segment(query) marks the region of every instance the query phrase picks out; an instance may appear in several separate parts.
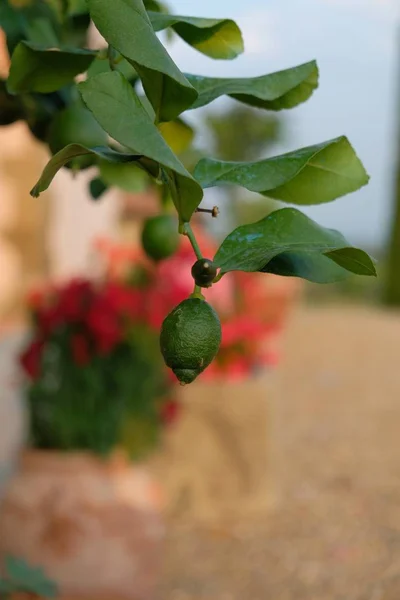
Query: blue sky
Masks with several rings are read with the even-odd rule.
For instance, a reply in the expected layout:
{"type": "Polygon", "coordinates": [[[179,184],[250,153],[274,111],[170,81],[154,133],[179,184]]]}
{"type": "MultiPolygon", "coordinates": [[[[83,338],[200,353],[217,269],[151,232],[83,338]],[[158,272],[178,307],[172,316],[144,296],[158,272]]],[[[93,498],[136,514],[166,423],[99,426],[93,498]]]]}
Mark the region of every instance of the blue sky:
{"type": "MultiPolygon", "coordinates": [[[[392,197],[394,157],[396,146],[396,74],[400,82],[400,0],[249,0],[245,2],[241,0],[170,0],[169,4],[175,13],[200,16],[233,17],[243,29],[246,47],[246,53],[234,61],[213,61],[196,52],[178,39],[169,47],[169,51],[182,70],[196,73],[226,76],[254,76],[289,67],[316,58],[320,68],[320,87],[309,102],[284,114],[287,132],[285,140],[277,150],[278,153],[330,139],[343,134],[348,136],[371,176],[370,186],[328,205],[307,208],[306,212],[323,225],[341,229],[351,241],[375,246],[384,242],[390,218],[392,197]]],[[[218,109],[221,104],[215,103],[212,108],[218,109]]]]}

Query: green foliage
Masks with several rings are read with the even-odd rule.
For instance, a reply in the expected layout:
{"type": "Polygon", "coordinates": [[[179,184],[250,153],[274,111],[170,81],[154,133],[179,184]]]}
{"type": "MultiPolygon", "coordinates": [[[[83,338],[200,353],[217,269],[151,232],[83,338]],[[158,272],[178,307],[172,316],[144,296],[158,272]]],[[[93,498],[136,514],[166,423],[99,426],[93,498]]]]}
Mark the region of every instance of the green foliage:
{"type": "Polygon", "coordinates": [[[154,434],[129,441],[130,458],[138,460],[147,454],[158,440],[160,433],[159,407],[165,388],[164,374],[158,350],[157,336],[147,328],[134,325],[126,338],[111,353],[95,354],[85,366],[75,363],[71,358],[70,331],[63,329],[56,331],[49,342],[43,360],[42,375],[30,385],[28,392],[28,402],[31,419],[30,423],[31,443],[35,448],[68,451],[90,451],[102,456],[108,456],[117,445],[125,446],[126,422],[143,422],[154,434]]]}
{"type": "Polygon", "coordinates": [[[316,62],[314,61],[299,66],[263,76],[250,78],[213,78],[187,74],[186,76],[189,81],[198,92],[198,97],[191,108],[198,108],[212,102],[222,96],[226,95],[236,100],[254,107],[276,111],[292,108],[308,100],[318,85],[318,68],[316,62]]]}
{"type": "Polygon", "coordinates": [[[172,120],[185,110],[191,106],[197,97],[197,93],[175,64],[157,37],[141,0],[131,0],[127,3],[123,0],[114,0],[111,6],[108,0],[87,0],[91,16],[97,28],[113,48],[122,54],[133,66],[141,78],[145,91],[153,107],[159,121],[167,121],[172,120]]]}
{"type": "Polygon", "coordinates": [[[212,137],[212,144],[216,157],[224,161],[243,161],[258,160],[269,148],[274,142],[279,140],[282,133],[282,126],[281,121],[275,114],[258,110],[250,107],[238,104],[232,104],[231,108],[222,114],[212,113],[205,116],[204,122],[212,137]]]}
{"type": "MultiPolygon", "coordinates": [[[[233,154],[225,161],[204,157],[199,160],[191,147],[194,132],[181,116],[183,112],[205,106],[223,95],[264,111],[290,109],[309,99],[318,85],[318,68],[315,61],[251,78],[217,78],[181,73],[155,32],[164,30],[179,36],[195,49],[212,58],[233,59],[244,50],[240,28],[231,19],[213,19],[174,15],[158,0],[35,0],[16,8],[10,0],[3,0],[0,6],[0,24],[6,32],[8,47],[13,54],[8,89],[17,95],[14,100],[4,89],[0,94],[0,100],[7,113],[4,124],[23,117],[36,136],[56,151],[31,193],[36,196],[46,189],[59,169],[67,164],[78,170],[90,164],[97,170],[89,187],[94,199],[99,198],[110,185],[131,191],[147,180],[161,187],[160,199],[172,199],[178,214],[181,234],[189,235],[191,219],[203,199],[203,189],[215,186],[239,186],[268,198],[264,207],[267,214],[271,199],[297,205],[321,204],[358,190],[368,183],[368,175],[347,138],[341,137],[279,156],[260,158],[269,147],[262,138],[270,142],[272,120],[259,130],[249,130],[250,139],[241,145],[249,147],[249,156],[233,154]],[[65,139],[55,150],[49,136],[61,113],[77,102],[79,95],[108,140],[86,142],[80,138],[82,127],[71,128],[74,139],[65,139]],[[83,49],[90,18],[106,41],[108,50],[88,51],[83,49]],[[72,79],[84,71],[87,79],[78,85],[72,79]],[[136,89],[139,82],[146,95],[139,96],[136,89]]],[[[339,281],[349,274],[375,275],[374,264],[363,251],[351,247],[341,234],[321,227],[293,208],[275,212],[260,221],[239,228],[225,239],[215,259],[221,270],[214,283],[228,270],[266,271],[280,275],[293,275],[320,282],[339,281]]],[[[201,253],[192,234],[190,240],[200,260],[201,253]]],[[[235,147],[226,134],[224,143],[235,147]]]]}
{"type": "Polygon", "coordinates": [[[324,228],[316,223],[294,208],[285,208],[272,213],[257,223],[241,226],[234,231],[224,240],[214,259],[222,274],[232,271],[261,272],[277,272],[277,265],[281,265],[283,275],[295,276],[321,283],[327,278],[330,282],[341,278],[343,270],[364,275],[376,275],[375,267],[368,255],[360,250],[350,247],[345,238],[337,231],[324,228]],[[337,266],[331,269],[328,265],[332,260],[337,266]]]}
{"type": "Polygon", "coordinates": [[[105,131],[114,139],[134,153],[150,159],[159,165],[163,171],[163,175],[171,188],[172,196],[179,215],[182,221],[189,221],[193,213],[201,201],[203,194],[201,187],[185,168],[166,143],[161,134],[155,126],[139,98],[133,89],[120,73],[114,72],[95,76],[79,85],[83,100],[105,131]]]}
{"type": "Polygon", "coordinates": [[[22,593],[44,598],[52,599],[57,596],[57,588],[55,584],[47,578],[42,569],[30,566],[23,559],[11,556],[7,556],[4,561],[4,566],[3,575],[0,579],[0,598],[6,599],[15,594],[22,593]]]}
{"type": "Polygon", "coordinates": [[[251,191],[279,200],[293,204],[306,205],[325,203],[352,192],[367,184],[369,178],[362,164],[347,139],[342,137],[321,144],[305,148],[279,156],[255,162],[240,163],[219,161],[214,159],[202,159],[196,167],[194,175],[204,188],[227,184],[239,185],[251,191]]]}
{"type": "Polygon", "coordinates": [[[243,52],[244,48],[241,32],[239,28],[234,21],[226,19],[221,20],[190,17],[172,15],[149,11],[148,15],[155,31],[160,31],[170,27],[186,42],[200,52],[214,59],[233,59],[243,52]]]}
{"type": "Polygon", "coordinates": [[[120,163],[131,163],[140,159],[140,155],[128,154],[124,154],[115,151],[109,148],[102,148],[90,149],[78,144],[70,144],[53,156],[45,168],[40,179],[31,191],[32,197],[37,197],[49,187],[58,170],[75,158],[83,156],[92,155],[99,157],[103,161],[108,161],[120,163]]]}
{"type": "Polygon", "coordinates": [[[66,50],[48,49],[26,42],[20,42],[13,53],[10,73],[8,80],[8,92],[15,93],[34,92],[47,93],[55,91],[72,82],[75,76],[86,71],[98,53],[87,50],[76,49],[66,50]]]}

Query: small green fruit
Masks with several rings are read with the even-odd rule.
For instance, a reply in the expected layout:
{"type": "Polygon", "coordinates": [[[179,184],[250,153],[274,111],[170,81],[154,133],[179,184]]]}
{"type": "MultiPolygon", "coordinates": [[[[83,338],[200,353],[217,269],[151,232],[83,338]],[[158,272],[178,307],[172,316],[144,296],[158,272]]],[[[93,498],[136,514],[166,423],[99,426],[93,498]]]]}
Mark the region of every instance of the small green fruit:
{"type": "Polygon", "coordinates": [[[161,351],[167,366],[171,368],[181,383],[186,384],[193,382],[200,373],[205,370],[215,357],[219,349],[221,341],[221,325],[218,315],[206,301],[196,298],[188,298],[175,307],[163,322],[160,338],[161,351]]]}
{"type": "MultiPolygon", "coordinates": [[[[75,103],[61,111],[56,115],[51,124],[49,132],[48,142],[51,152],[55,154],[69,144],[75,143],[90,148],[107,145],[108,141],[107,133],[100,126],[93,116],[91,112],[80,103],[75,103]]],[[[84,169],[94,164],[95,160],[92,155],[78,157],[72,161],[72,165],[80,169],[84,169]]]]}
{"type": "Polygon", "coordinates": [[[217,274],[217,268],[211,259],[203,258],[196,261],[191,270],[192,276],[195,281],[196,285],[200,287],[210,287],[217,274]]]}
{"type": "Polygon", "coordinates": [[[180,238],[178,231],[178,220],[172,215],[163,214],[150,218],[145,221],[142,233],[142,246],[148,256],[153,260],[158,261],[172,256],[178,249],[180,238]]]}

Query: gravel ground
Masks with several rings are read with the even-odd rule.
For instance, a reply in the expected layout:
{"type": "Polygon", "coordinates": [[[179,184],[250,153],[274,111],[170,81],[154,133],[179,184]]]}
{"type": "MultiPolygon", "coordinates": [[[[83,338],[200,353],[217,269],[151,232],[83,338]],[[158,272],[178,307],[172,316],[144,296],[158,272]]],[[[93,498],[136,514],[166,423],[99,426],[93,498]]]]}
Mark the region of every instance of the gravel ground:
{"type": "Polygon", "coordinates": [[[168,553],[159,600],[400,600],[400,316],[359,308],[324,308],[300,309],[289,326],[285,342],[285,356],[279,375],[275,397],[270,399],[273,415],[271,493],[275,500],[269,516],[261,522],[238,523],[211,528],[173,523],[169,527],[168,553]]]}

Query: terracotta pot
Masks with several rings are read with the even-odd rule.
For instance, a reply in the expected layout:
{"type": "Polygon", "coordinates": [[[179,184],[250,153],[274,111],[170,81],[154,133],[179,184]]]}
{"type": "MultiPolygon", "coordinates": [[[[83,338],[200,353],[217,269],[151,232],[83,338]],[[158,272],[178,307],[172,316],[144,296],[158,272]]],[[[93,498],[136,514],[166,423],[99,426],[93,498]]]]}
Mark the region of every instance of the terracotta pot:
{"type": "Polygon", "coordinates": [[[23,456],[19,471],[10,482],[0,506],[0,556],[15,555],[44,568],[47,576],[58,584],[61,598],[143,600],[153,598],[159,572],[164,530],[160,513],[162,496],[145,468],[130,465],[122,457],[106,462],[90,455],[32,451],[23,456]]]}
{"type": "Polygon", "coordinates": [[[196,382],[177,391],[180,400],[184,405],[180,419],[167,434],[164,447],[161,452],[152,459],[152,467],[161,483],[166,496],[167,511],[170,517],[209,523],[253,518],[269,511],[273,497],[270,466],[270,455],[271,397],[275,386],[273,373],[266,373],[241,381],[230,381],[196,382]]]}

